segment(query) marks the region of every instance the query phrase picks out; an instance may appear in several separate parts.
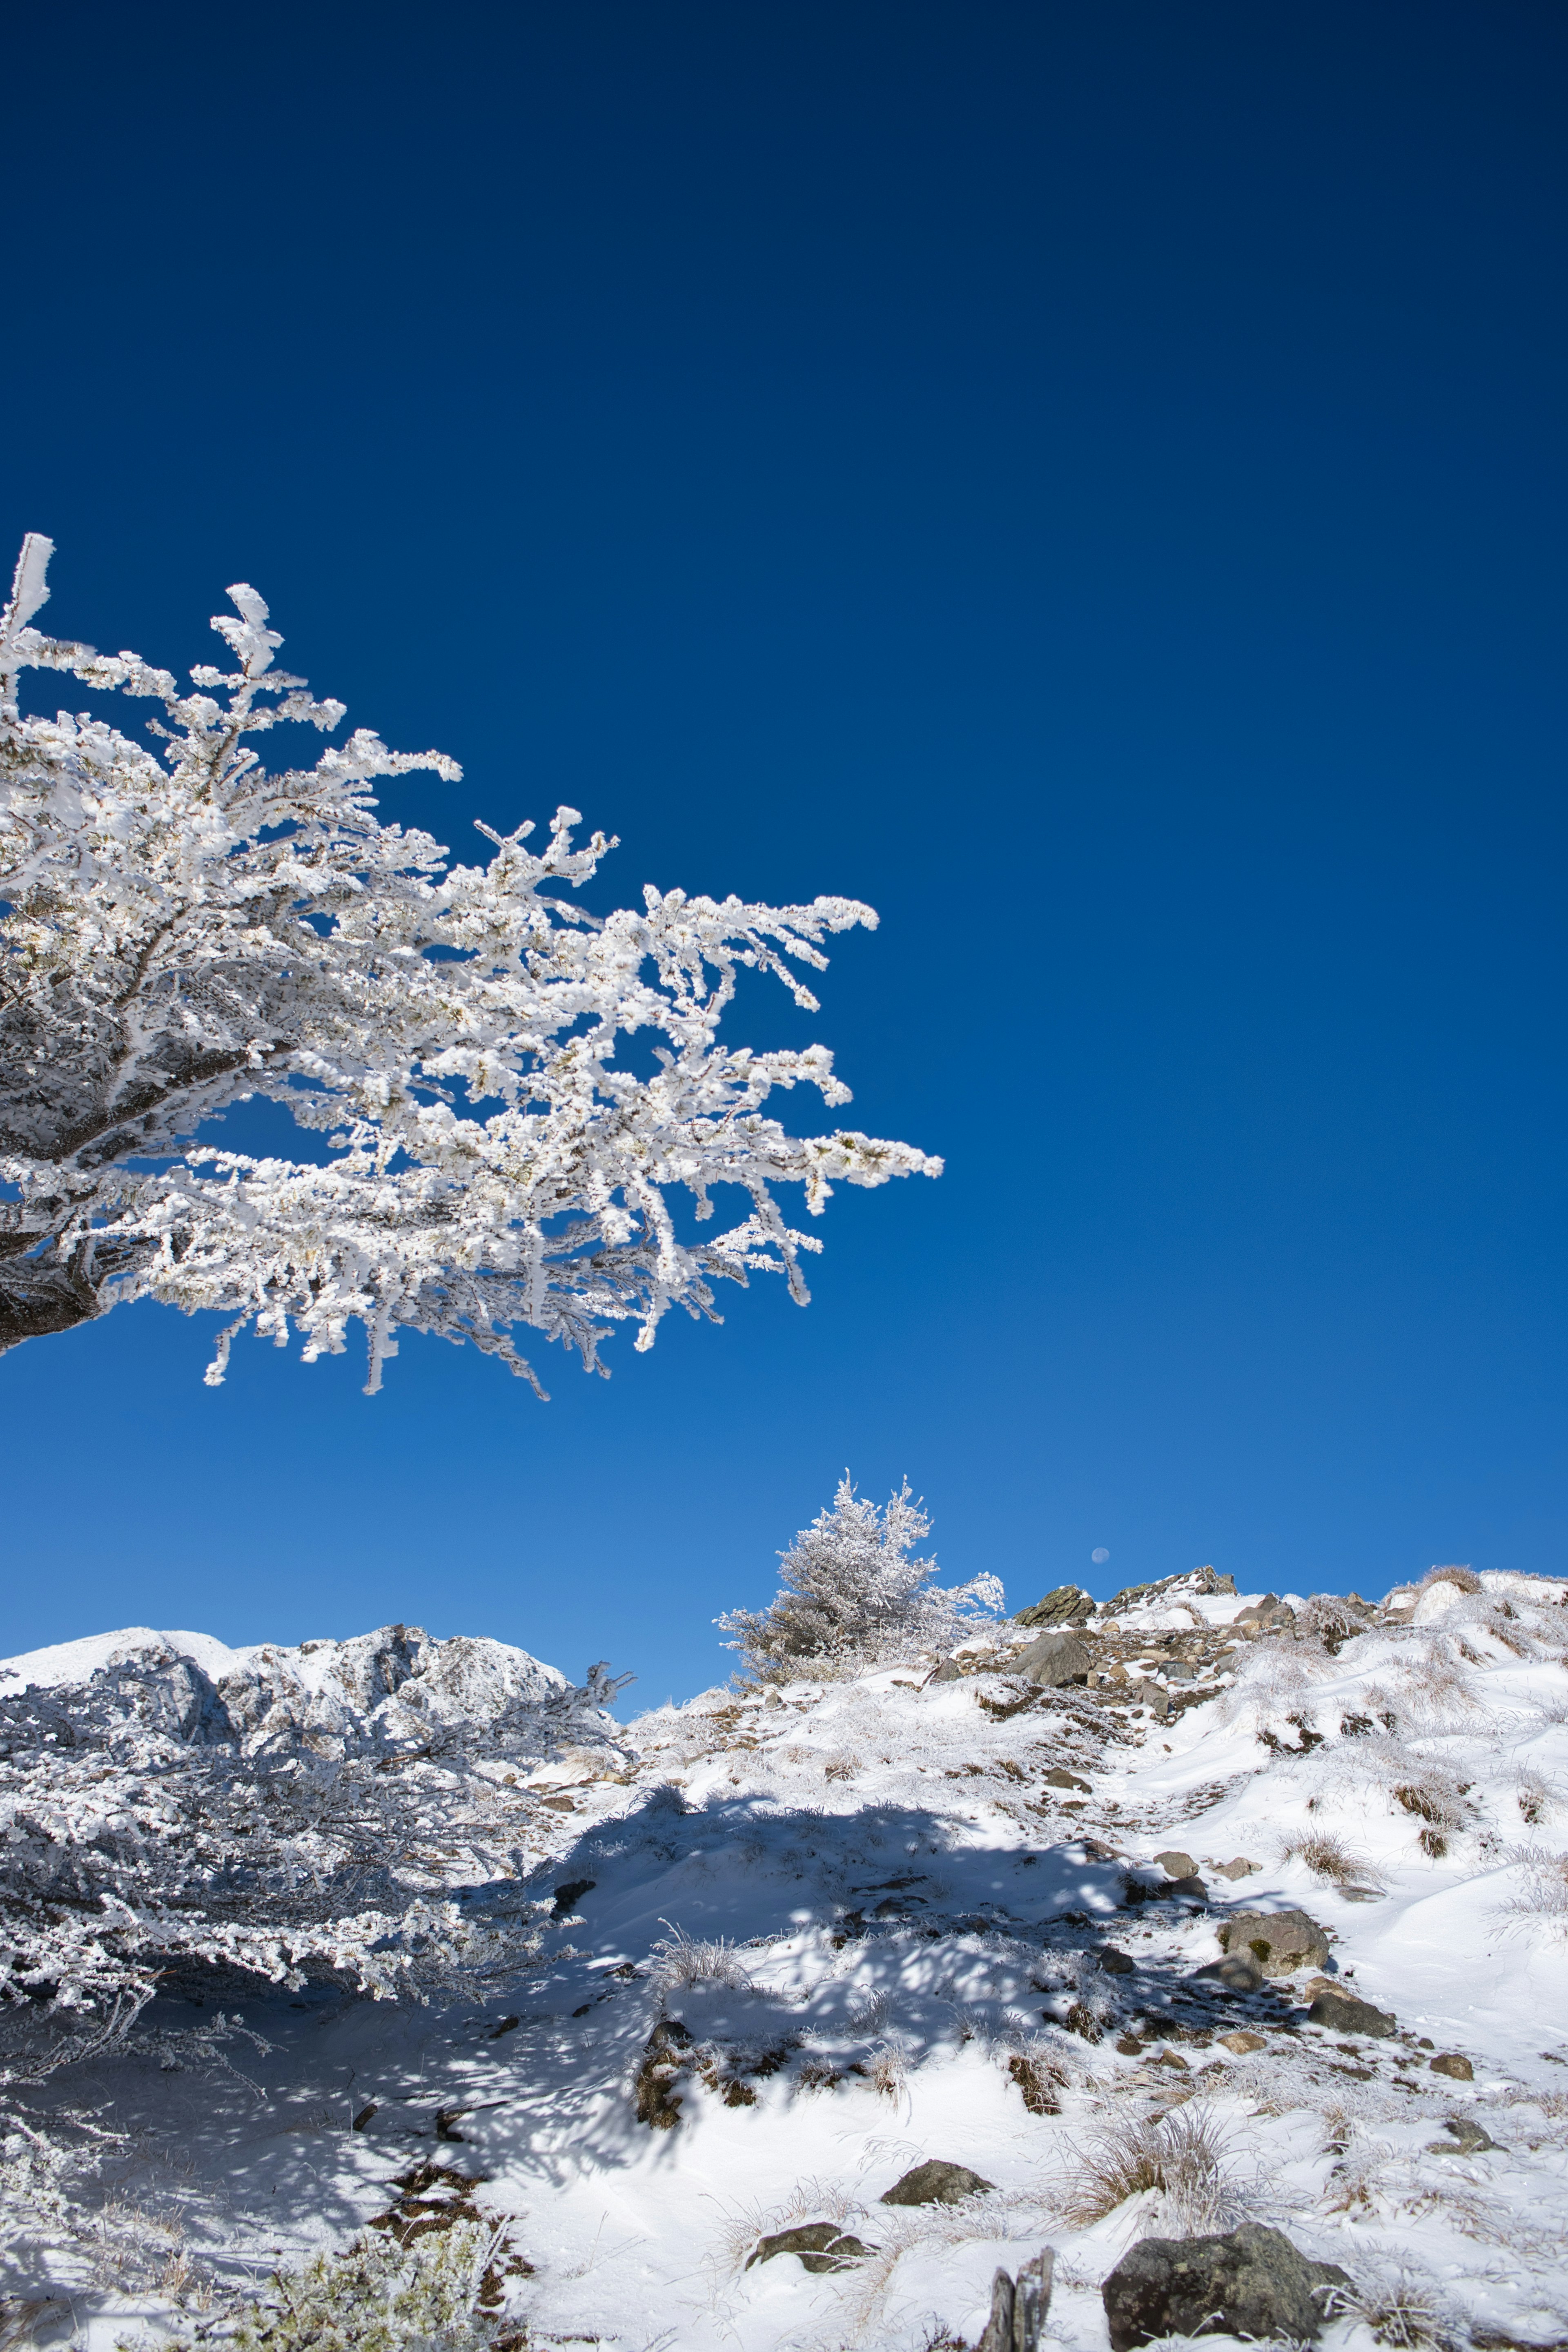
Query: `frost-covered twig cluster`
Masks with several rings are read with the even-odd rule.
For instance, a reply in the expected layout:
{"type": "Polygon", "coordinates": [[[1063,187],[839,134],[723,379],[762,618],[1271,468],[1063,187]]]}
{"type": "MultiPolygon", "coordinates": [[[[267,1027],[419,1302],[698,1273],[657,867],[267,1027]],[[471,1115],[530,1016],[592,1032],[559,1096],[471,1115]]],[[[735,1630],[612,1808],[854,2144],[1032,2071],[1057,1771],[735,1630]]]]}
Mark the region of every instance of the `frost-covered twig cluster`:
{"type": "Polygon", "coordinates": [[[231,1318],[207,1379],[221,1381],[232,1335],[249,1324],[281,1345],[297,1326],[307,1360],[342,1350],[351,1320],[368,1328],[373,1390],[401,1327],[473,1342],[539,1385],[509,1334],[520,1323],[577,1349],[590,1370],[611,1326],[635,1318],[642,1349],[671,1304],[712,1319],[714,1281],[779,1270],[804,1304],[800,1253],[821,1245],[784,1223],[771,1188],[798,1182],[816,1215],[838,1181],[869,1187],[941,1162],[850,1129],[796,1139],[763,1110],[773,1091],[809,1083],[835,1108],[850,1098],[824,1047],[762,1053],[717,1042],[742,968],[773,973],[805,1010],[816,1003],[791,966],[823,969],[826,935],[877,921],[869,907],[837,897],[784,908],[646,888],[643,907],[596,918],[556,895],[588,884],[611,840],[573,845],[577,812],[559,809],[542,853],[523,824],[483,866],[453,866],[429,835],[377,820],[370,783],[425,768],[455,781],[461,771],[440,753],[396,754],[363,729],[307,767],[268,773],[251,740],[287,720],[333,731],[344,709],[270,666],[281,640],[251,587],[230,590],[238,614],[213,620],[236,666],[193,669],[194,693],[129,652],[110,658],[35,630],[51,542],[27,540],[0,631],[0,1171],[15,1196],[0,1204],[0,1348],[69,1328],[121,1302],[146,1297],[231,1318]],[[162,705],[160,759],[95,716],[23,717],[15,686],[28,667],[162,705]],[[205,1123],[247,1097],[268,1097],[327,1140],[320,1163],[256,1158],[192,1140],[205,1123]],[[736,1185],[750,1202],[742,1222],[703,1242],[679,1234],[669,1196],[686,1190],[702,1224],[716,1185],[736,1185]],[[651,1074],[626,1066],[626,1041],[653,1039],[651,1074]]]}

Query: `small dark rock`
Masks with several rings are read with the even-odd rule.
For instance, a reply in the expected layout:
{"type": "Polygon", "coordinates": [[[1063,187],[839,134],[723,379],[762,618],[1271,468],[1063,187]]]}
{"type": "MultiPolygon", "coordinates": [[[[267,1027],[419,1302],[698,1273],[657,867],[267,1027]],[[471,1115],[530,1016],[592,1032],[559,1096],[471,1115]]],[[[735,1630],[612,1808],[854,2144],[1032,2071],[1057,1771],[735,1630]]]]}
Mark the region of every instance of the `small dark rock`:
{"type": "Polygon", "coordinates": [[[1310,2004],[1308,2013],[1310,2021],[1333,2031],[1381,2038],[1392,2035],[1396,2030],[1396,2018],[1355,1997],[1342,1992],[1321,1990],[1310,2004]]]}
{"type": "Polygon", "coordinates": [[[1446,2141],[1440,2140],[1426,2144],[1426,2152],[1436,2154],[1457,2154],[1468,2155],[1495,2148],[1498,2145],[1480,2126],[1468,2117],[1449,2117],[1445,2126],[1451,2137],[1446,2141]]]}
{"type": "Polygon", "coordinates": [[[1459,2053],[1443,2053],[1429,2060],[1429,2071],[1452,2079],[1468,2082],[1474,2079],[1474,2072],[1471,2061],[1459,2053]]]}
{"type": "Polygon", "coordinates": [[[1002,2268],[994,2273],[990,2315],[976,2352],[1043,2352],[1046,2320],[1049,2306],[1054,2273],[1054,2250],[1047,2247],[1036,2259],[1022,2265],[1016,2281],[1002,2268]]]}
{"type": "Polygon", "coordinates": [[[1168,1878],[1179,1880],[1188,1878],[1196,1874],[1197,1865],[1193,1856],[1184,1851],[1173,1849],[1163,1851],[1154,1857],[1155,1864],[1161,1868],[1168,1878]]]}
{"type": "Polygon", "coordinates": [[[1135,1972],[1136,1964],[1131,1956],[1112,1946],[1105,1946],[1100,1948],[1097,1956],[1099,1966],[1104,1971],[1118,1976],[1135,1972]]]}
{"type": "Polygon", "coordinates": [[[585,1879],[568,1882],[553,1890],[553,1904],[555,1916],[561,1916],[569,1912],[583,1895],[595,1889],[596,1882],[585,1879]]]}
{"type": "Polygon", "coordinates": [[[842,2233],[836,2222],[822,2222],[799,2226],[763,2237],[747,2260],[746,2268],[784,2254],[796,2254],[806,2271],[820,2273],[841,2270],[853,2261],[864,2258],[869,2251],[856,2236],[842,2233]]]}
{"type": "Polygon", "coordinates": [[[879,2200],[899,2206],[921,2206],[934,2203],[958,2203],[970,2197],[994,2190],[994,2185],[965,2166],[942,2159],[930,2159],[906,2172],[879,2200]]]}
{"type": "Polygon", "coordinates": [[[928,1679],[931,1683],[950,1683],[962,1679],[962,1671],[954,1660],[950,1658],[942,1663],[928,1679]]]}
{"type": "Polygon", "coordinates": [[[1339,2265],[1310,2263],[1279,2230],[1248,2223],[1228,2233],[1173,2240],[1147,2239],[1131,2248],[1107,2278],[1101,2290],[1113,2352],[1124,2352],[1164,2336],[1219,2332],[1259,2340],[1315,2338],[1323,2321],[1322,2302],[1326,2290],[1351,2283],[1339,2265]]]}
{"type": "Polygon", "coordinates": [[[635,2110],[637,2119],[654,2128],[671,2129],[679,2121],[682,2100],[672,2086],[686,2063],[684,2053],[690,2048],[692,2038],[687,2028],[677,2020],[665,2020],[657,2024],[648,2037],[635,2084],[635,2110]]]}
{"type": "Polygon", "coordinates": [[[1091,1783],[1059,1767],[1052,1767],[1043,1776],[1044,1784],[1050,1787],[1077,1790],[1087,1795],[1092,1793],[1091,1783]]]}

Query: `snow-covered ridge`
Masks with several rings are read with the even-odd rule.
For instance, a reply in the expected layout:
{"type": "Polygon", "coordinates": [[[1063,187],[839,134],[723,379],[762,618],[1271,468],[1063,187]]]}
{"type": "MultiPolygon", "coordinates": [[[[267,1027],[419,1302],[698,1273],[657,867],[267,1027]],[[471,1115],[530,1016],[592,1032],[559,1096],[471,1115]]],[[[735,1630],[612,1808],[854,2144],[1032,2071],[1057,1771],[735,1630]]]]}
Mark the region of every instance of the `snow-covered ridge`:
{"type": "MultiPolygon", "coordinates": [[[[616,1756],[586,1746],[503,1791],[519,1824],[512,1895],[553,1904],[542,1962],[422,2010],[316,1986],[244,1999],[246,2087],[226,2089],[195,2066],[206,2011],[160,1999],[142,2053],[78,2066],[39,2102],[112,2116],[136,2152],[78,2200],[133,2184],[144,2234],[167,2205],[194,2269],[231,2284],[458,2189],[532,2268],[506,2287],[533,2352],[590,2338],[612,2352],[904,2352],[977,2342],[994,2271],[1057,2249],[1049,2340],[1063,2352],[1107,2352],[1100,2284],[1134,2239],[1259,2220],[1351,2276],[1363,2310],[1405,2293],[1412,2346],[1523,2352],[1568,2341],[1568,1583],[1452,1574],[1374,1604],[1326,1596],[1224,1594],[1183,1579],[1072,1622],[1090,1664],[1060,1688],[1029,1679],[1034,1628],[998,1628],[942,1675],[931,1658],[874,1674],[715,1691],[627,1726],[616,1756]],[[1094,2185],[1096,2154],[1156,2149],[1190,2126],[1214,2159],[1109,2197],[1094,2185]],[[1299,1913],[1316,1935],[1300,1968],[1257,1982],[1247,1916],[1299,1913]],[[931,2160],[969,2168],[986,2186],[966,2204],[909,2209],[882,2201],[900,2176],[931,2160]],[[831,2225],[867,2252],[826,2273],[763,2243],[799,2224],[831,2225]]],[[[110,2352],[130,2311],[175,2313],[167,2291],[128,2301],[127,2269],[92,2282],[89,2253],[37,2228],[27,2291],[68,2284],[110,2352]]],[[[1324,2327],[1321,2352],[1376,2352],[1373,2330],[1351,2309],[1324,2327]]]]}
{"type": "Polygon", "coordinates": [[[138,1713],[195,1745],[232,1744],[244,1755],[279,1754],[307,1744],[315,1753],[343,1756],[364,1748],[484,1731],[538,1717],[541,1755],[547,1752],[546,1724],[570,1698],[573,1687],[563,1674],[521,1649],[487,1638],[433,1639],[420,1628],[394,1625],[343,1641],[309,1641],[293,1647],[262,1644],[236,1649],[205,1633],[132,1628],[55,1645],[0,1661],[0,1699],[34,1688],[67,1693],[122,1682],[129,1698],[134,1682],[138,1713]]]}

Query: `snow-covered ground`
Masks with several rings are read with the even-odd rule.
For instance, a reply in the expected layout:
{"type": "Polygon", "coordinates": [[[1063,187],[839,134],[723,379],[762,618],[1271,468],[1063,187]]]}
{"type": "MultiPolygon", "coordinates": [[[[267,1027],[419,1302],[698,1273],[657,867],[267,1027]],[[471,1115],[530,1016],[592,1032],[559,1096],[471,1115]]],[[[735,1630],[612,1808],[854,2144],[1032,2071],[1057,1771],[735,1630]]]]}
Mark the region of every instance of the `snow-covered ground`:
{"type": "MultiPolygon", "coordinates": [[[[1226,1629],[1260,1601],[1183,1580],[1076,1629],[1095,1660],[1092,1684],[1040,1690],[1008,1666],[1024,1628],[970,1643],[956,1678],[929,1680],[930,1660],[857,1680],[721,1693],[641,1717],[619,1742],[549,1755],[522,1781],[531,1809],[517,1863],[560,1913],[545,1961],[481,2006],[374,2002],[327,1986],[153,2003],[135,2053],[77,2066],[29,2094],[36,2120],[67,2110],[126,2136],[68,2233],[16,2231],[4,2287],[16,2297],[64,2299],[38,2314],[40,2338],[110,2347],[137,2326],[199,2328],[225,2294],[353,2234],[413,2194],[503,2220],[516,2257],[507,2291],[534,2347],[592,2342],[627,2352],[974,2344],[995,2269],[1057,2249],[1052,2341],[1105,2352],[1100,2282],[1135,2236],[1262,2220],[1351,2274],[1372,2311],[1394,2290],[1428,2305],[1427,2334],[1494,2351],[1568,2342],[1568,1584],[1499,1575],[1359,1612],[1300,1601],[1231,1639],[1226,1629]],[[1301,1909],[1325,1931],[1328,1959],[1248,1991],[1213,1975],[1227,1916],[1301,1909]],[[1185,2119],[1212,2155],[1111,2205],[1097,2182],[1166,2117],[1164,2147],[1185,2119]],[[832,2221],[869,2251],[840,2270],[809,2272],[794,2252],[748,2263],[765,2233],[832,2221]],[[929,2158],[966,2165],[992,2186],[961,2205],[883,2205],[882,2192],[929,2158]],[[1310,2021],[1306,2005],[1324,1982],[1393,2018],[1374,2035],[1310,2021]],[[215,2005],[257,2040],[209,2032],[215,2005]]],[[[218,1680],[300,1654],[227,1653],[196,1636],[119,1635],[0,1666],[0,1690],[87,1675],[128,1642],[163,1640],[218,1680]]],[[[338,1730],[373,1697],[329,1657],[312,1674],[338,1730]]],[[[486,1660],[480,1681],[533,1694],[540,1668],[486,1660]]],[[[1367,2322],[1340,2315],[1324,2345],[1370,2347],[1367,2322]]]]}

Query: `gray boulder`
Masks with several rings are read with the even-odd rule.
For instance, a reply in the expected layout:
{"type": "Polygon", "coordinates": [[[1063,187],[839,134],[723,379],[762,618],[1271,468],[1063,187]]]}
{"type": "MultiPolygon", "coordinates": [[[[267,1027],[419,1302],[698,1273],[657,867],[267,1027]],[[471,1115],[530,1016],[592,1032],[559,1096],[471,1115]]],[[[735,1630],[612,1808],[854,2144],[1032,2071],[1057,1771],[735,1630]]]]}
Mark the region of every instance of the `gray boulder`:
{"type": "Polygon", "coordinates": [[[1058,1631],[1043,1633],[1031,1645],[1010,1662],[1010,1671],[1024,1675],[1029,1681],[1043,1686],[1058,1687],[1084,1678],[1094,1662],[1089,1649],[1074,1633],[1058,1631]]]}
{"type": "Polygon", "coordinates": [[[886,2204],[912,2207],[936,2203],[958,2203],[970,2197],[994,2190],[994,2185],[965,2166],[946,2160],[930,2159],[909,2170],[879,2200],[886,2204]]]}
{"type": "Polygon", "coordinates": [[[1272,1913],[1244,1912],[1234,1915],[1219,1927],[1221,1947],[1226,1953],[1251,1957],[1266,1977],[1289,1976],[1306,1967],[1322,1968],[1331,1957],[1328,1940],[1323,1929],[1299,1908],[1272,1913]]]}
{"type": "Polygon", "coordinates": [[[1327,2292],[1351,2283],[1339,2265],[1311,2263],[1277,2229],[1247,2223],[1232,2232],[1180,2239],[1146,2239],[1131,2248],[1104,2282],[1102,2295],[1113,2352],[1126,2352],[1157,2338],[1219,2332],[1258,2341],[1309,2340],[1320,2333],[1327,2292]]]}

